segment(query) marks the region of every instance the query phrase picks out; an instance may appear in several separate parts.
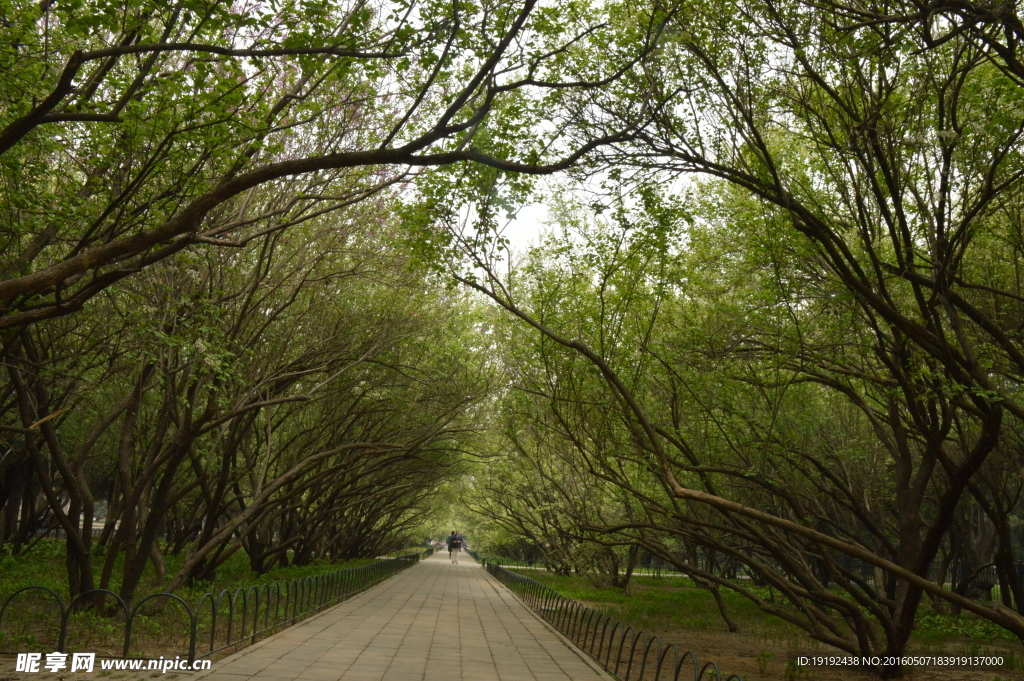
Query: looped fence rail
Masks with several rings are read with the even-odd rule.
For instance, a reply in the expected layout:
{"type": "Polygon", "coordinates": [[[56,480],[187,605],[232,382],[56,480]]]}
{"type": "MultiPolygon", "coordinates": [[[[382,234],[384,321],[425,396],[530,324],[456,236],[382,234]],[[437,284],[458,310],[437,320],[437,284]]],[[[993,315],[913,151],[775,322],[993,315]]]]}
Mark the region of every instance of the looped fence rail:
{"type": "Polygon", "coordinates": [[[699,663],[696,655],[691,651],[681,652],[675,644],[663,645],[659,637],[649,635],[616,619],[566,597],[551,588],[523,575],[507,570],[499,564],[483,559],[474,552],[468,551],[473,557],[484,565],[487,571],[513,592],[527,605],[571,640],[616,678],[625,681],[743,681],[743,677],[733,673],[725,678],[715,662],[699,663]]]}
{"type": "MultiPolygon", "coordinates": [[[[116,593],[103,589],[95,589],[82,593],[66,604],[55,591],[42,586],[28,586],[15,591],[0,604],[0,634],[4,633],[5,617],[22,598],[31,593],[40,595],[52,604],[52,614],[58,625],[49,628],[52,640],[35,640],[36,648],[55,643],[57,652],[68,652],[69,639],[87,638],[74,626],[81,622],[74,615],[83,613],[85,604],[101,602],[109,615],[102,618],[104,632],[109,634],[123,628],[123,639],[118,651],[121,657],[128,657],[138,646],[139,629],[155,628],[164,632],[162,638],[182,647],[187,646],[187,655],[190,662],[234,646],[254,643],[260,635],[277,628],[283,628],[370,588],[432,554],[434,549],[429,548],[422,552],[378,560],[371,564],[357,568],[345,568],[321,575],[272,582],[202,595],[193,608],[178,596],[170,593],[156,593],[133,603],[126,603],[116,593]],[[185,626],[167,636],[164,625],[154,623],[154,613],[162,612],[169,602],[179,610],[178,623],[185,626]]],[[[50,609],[44,607],[38,616],[50,609]]],[[[19,651],[3,650],[7,654],[19,651]]]]}

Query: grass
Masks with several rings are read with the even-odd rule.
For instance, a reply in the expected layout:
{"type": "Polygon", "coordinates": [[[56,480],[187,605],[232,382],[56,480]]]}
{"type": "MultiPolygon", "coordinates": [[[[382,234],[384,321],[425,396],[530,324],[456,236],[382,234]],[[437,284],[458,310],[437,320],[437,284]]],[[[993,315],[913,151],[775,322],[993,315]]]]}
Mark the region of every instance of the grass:
{"type": "MultiPolygon", "coordinates": [[[[218,567],[215,581],[194,584],[177,590],[176,594],[193,609],[205,592],[216,596],[223,590],[233,593],[237,590],[279,581],[283,582],[322,575],[344,568],[356,568],[372,563],[375,559],[359,559],[342,562],[316,561],[309,565],[277,567],[262,575],[253,572],[244,553],[238,552],[218,567]]],[[[68,594],[63,541],[43,539],[22,556],[0,555],[0,605],[14,591],[29,585],[44,586],[56,592],[67,606],[68,594]]],[[[35,590],[18,597],[11,605],[0,623],[0,650],[36,650],[55,645],[59,628],[58,612],[51,597],[35,590]]],[[[151,656],[180,653],[183,637],[188,638],[188,614],[172,599],[162,603],[153,603],[154,607],[139,613],[133,621],[133,654],[145,653],[151,656]]],[[[124,636],[124,618],[89,610],[71,614],[68,629],[68,648],[117,655],[124,636]]],[[[137,592],[136,602],[151,594],[164,591],[168,581],[182,565],[183,556],[166,556],[167,578],[158,579],[150,562],[137,592]]],[[[120,585],[115,579],[110,588],[115,593],[120,585]]],[[[222,621],[217,624],[219,632],[227,622],[222,621]]],[[[95,565],[97,583],[100,565],[95,565]]],[[[102,564],[102,556],[95,561],[102,564]]]]}
{"type": "MultiPolygon", "coordinates": [[[[67,573],[64,563],[64,540],[42,539],[25,554],[15,557],[8,554],[0,554],[0,598],[4,598],[19,588],[30,585],[45,586],[57,592],[63,599],[68,593],[67,573]]],[[[252,572],[244,552],[238,551],[217,568],[215,581],[197,582],[191,586],[180,589],[175,593],[187,601],[196,600],[207,591],[218,592],[222,589],[244,588],[279,580],[288,580],[324,574],[338,569],[357,567],[371,563],[374,559],[357,559],[340,562],[320,560],[305,566],[276,567],[263,575],[252,572]]],[[[142,582],[136,592],[140,597],[162,591],[184,562],[184,555],[165,557],[167,575],[164,580],[158,580],[151,562],[147,563],[142,582]]],[[[120,589],[120,576],[123,566],[123,556],[118,556],[109,590],[116,592],[120,589]]],[[[98,585],[103,556],[94,556],[94,579],[98,585]]]]}
{"type": "MultiPolygon", "coordinates": [[[[690,579],[682,577],[632,577],[629,595],[620,589],[595,587],[585,576],[558,576],[545,571],[518,570],[523,574],[551,587],[568,597],[590,604],[635,626],[652,630],[677,629],[700,631],[727,631],[711,593],[694,586],[690,579]]],[[[922,605],[917,620],[917,626],[912,642],[924,646],[942,646],[954,643],[988,644],[994,641],[1016,642],[1017,638],[1010,632],[970,613],[963,613],[958,616],[944,615],[934,612],[929,605],[922,605]]],[[[803,638],[807,635],[796,626],[776,616],[765,613],[753,603],[739,595],[723,590],[722,595],[730,615],[746,633],[771,638],[803,638]]]]}
{"type": "MultiPolygon", "coordinates": [[[[521,570],[520,573],[549,586],[566,596],[593,606],[631,625],[650,630],[686,629],[703,632],[728,630],[720,615],[713,597],[705,590],[694,587],[690,579],[683,577],[632,577],[629,594],[612,587],[596,587],[587,578],[579,576],[560,576],[537,570],[521,570]]],[[[802,635],[802,631],[783,619],[764,613],[751,602],[735,594],[722,592],[730,617],[739,622],[751,633],[772,638],[785,638],[802,635]]]]}
{"type": "MultiPolygon", "coordinates": [[[[738,672],[751,679],[789,679],[793,671],[786,672],[787,657],[794,651],[826,651],[833,650],[810,638],[803,630],[780,618],[764,612],[742,596],[723,590],[722,595],[730,616],[740,627],[739,633],[730,633],[720,615],[713,596],[684,577],[655,577],[633,576],[628,593],[613,587],[598,587],[583,576],[559,576],[543,570],[519,569],[518,573],[536,580],[573,599],[659,637],[666,643],[675,643],[686,649],[697,651],[703,660],[712,659],[720,663],[723,671],[738,672]]],[[[1003,655],[1006,666],[991,671],[1005,675],[1020,666],[1018,643],[1015,637],[997,626],[968,613],[956,617],[937,614],[926,604],[920,611],[916,630],[908,647],[908,653],[985,654],[1003,655]]],[[[815,672],[814,678],[832,680],[833,674],[815,672]]],[[[977,678],[998,678],[983,674],[977,678]]]]}

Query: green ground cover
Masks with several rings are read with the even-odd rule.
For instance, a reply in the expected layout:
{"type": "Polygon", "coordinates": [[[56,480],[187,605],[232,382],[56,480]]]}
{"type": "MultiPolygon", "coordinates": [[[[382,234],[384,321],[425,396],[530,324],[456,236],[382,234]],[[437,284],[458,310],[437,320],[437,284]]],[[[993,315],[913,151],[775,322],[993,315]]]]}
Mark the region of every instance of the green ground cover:
{"type": "MultiPolygon", "coordinates": [[[[66,570],[64,564],[64,540],[42,539],[20,556],[0,555],[0,599],[4,599],[17,589],[31,585],[46,586],[64,597],[68,594],[66,570]]],[[[254,585],[281,580],[289,580],[324,574],[340,569],[358,567],[371,563],[374,559],[357,559],[341,562],[319,560],[304,566],[277,567],[262,575],[253,572],[244,553],[239,551],[217,568],[215,581],[199,582],[176,592],[187,602],[195,602],[205,592],[218,592],[222,589],[247,588],[254,585]]],[[[143,596],[160,592],[182,564],[184,556],[165,556],[167,572],[163,580],[158,579],[152,563],[147,563],[143,584],[138,593],[143,596]]],[[[118,592],[122,558],[118,558],[110,590],[118,592]]],[[[96,565],[96,583],[98,583],[100,566],[96,565]]]]}
{"type": "MultiPolygon", "coordinates": [[[[346,568],[356,568],[372,563],[375,559],[359,559],[341,562],[317,561],[305,566],[277,567],[262,575],[252,571],[244,554],[239,552],[219,566],[214,581],[197,583],[175,591],[192,609],[208,591],[216,596],[225,588],[230,594],[257,585],[318,576],[346,568]]],[[[39,542],[22,556],[0,555],[0,605],[18,589],[31,585],[44,586],[56,592],[67,605],[68,600],[63,541],[46,539],[39,542]]],[[[59,619],[52,597],[37,590],[18,595],[12,602],[0,622],[0,650],[9,652],[48,646],[56,643],[59,619]]],[[[153,607],[137,614],[133,622],[133,655],[145,653],[151,656],[180,653],[187,648],[188,620],[183,609],[170,602],[151,602],[153,607]]],[[[90,609],[73,613],[68,628],[68,648],[118,656],[124,639],[124,623],[115,608],[105,614],[90,609]]],[[[162,592],[184,557],[166,556],[167,576],[159,580],[151,562],[138,592],[137,602],[148,595],[162,592]]],[[[218,632],[225,634],[227,601],[222,604],[218,632]]],[[[200,626],[204,646],[209,622],[200,626]]],[[[120,584],[114,583],[110,589],[116,592],[120,584]]],[[[236,637],[241,622],[235,621],[236,637]]]]}
{"type": "MultiPolygon", "coordinates": [[[[516,571],[551,587],[568,597],[585,603],[640,628],[656,632],[728,632],[710,593],[695,586],[687,577],[632,577],[628,594],[617,588],[596,586],[584,576],[559,576],[543,570],[522,570],[516,571]]],[[[970,649],[1002,643],[1013,644],[1017,639],[1004,629],[968,613],[955,616],[936,613],[926,603],[921,609],[911,647],[925,649],[970,649]]],[[[740,627],[740,634],[771,640],[783,640],[799,647],[818,647],[801,629],[780,618],[763,612],[742,596],[723,590],[722,594],[731,617],[740,627]]]]}

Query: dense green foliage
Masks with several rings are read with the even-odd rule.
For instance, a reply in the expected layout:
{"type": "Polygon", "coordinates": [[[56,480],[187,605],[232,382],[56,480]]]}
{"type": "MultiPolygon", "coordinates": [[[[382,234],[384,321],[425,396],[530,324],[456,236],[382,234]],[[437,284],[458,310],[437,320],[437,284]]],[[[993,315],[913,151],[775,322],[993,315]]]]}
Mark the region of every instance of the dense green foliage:
{"type": "Polygon", "coordinates": [[[1017,56],[1024,31],[1015,8],[959,3],[702,2],[428,2],[128,3],[0,2],[0,337],[5,376],[0,388],[1,547],[17,555],[44,528],[65,533],[68,586],[73,593],[114,585],[131,599],[150,566],[174,589],[208,579],[243,551],[252,570],[367,555],[464,519],[448,502],[464,495],[483,546],[624,589],[637,565],[660,560],[705,589],[731,630],[736,599],[841,650],[864,655],[901,655],[927,607],[948,618],[963,612],[1024,640],[1024,520],[1017,505],[1024,487],[1024,261],[1024,65],[1017,56]],[[541,199],[551,208],[552,231],[529,251],[511,257],[499,229],[521,203],[541,199]],[[561,172],[553,193],[537,197],[531,176],[561,172]]]}
{"type": "Polygon", "coordinates": [[[483,476],[474,506],[510,534],[526,537],[566,570],[605,561],[613,583],[640,547],[707,587],[732,628],[721,590],[732,591],[826,643],[854,653],[904,650],[924,599],[939,609],[967,610],[1024,637],[1024,591],[1020,571],[1021,355],[1021,91],[1013,49],[1017,29],[961,8],[855,7],[730,3],[686,7],[670,19],[660,51],[633,95],[657,100],[656,114],[632,146],[605,154],[612,165],[595,198],[567,185],[552,236],[506,273],[471,243],[465,249],[484,275],[467,271],[461,280],[497,301],[510,315],[495,322],[509,381],[519,389],[502,403],[508,453],[483,476]],[[768,601],[737,574],[783,593],[785,602],[768,601]]]}
{"type": "Polygon", "coordinates": [[[431,275],[448,238],[433,222],[453,183],[421,169],[452,166],[452,177],[484,183],[498,167],[538,175],[569,167],[591,149],[622,138],[629,126],[600,113],[606,89],[650,53],[654,23],[622,42],[605,12],[581,1],[558,9],[498,1],[476,5],[353,0],[301,2],[47,2],[0,2],[0,327],[5,379],[0,389],[3,446],[0,545],[17,555],[42,530],[66,535],[68,587],[73,595],[117,584],[121,597],[132,599],[149,564],[170,576],[169,589],[208,579],[238,550],[259,573],[279,564],[370,555],[401,545],[437,502],[432,496],[441,480],[456,472],[490,382],[490,370],[470,339],[474,306],[431,275]],[[565,124],[555,130],[538,125],[542,110],[565,124]]]}

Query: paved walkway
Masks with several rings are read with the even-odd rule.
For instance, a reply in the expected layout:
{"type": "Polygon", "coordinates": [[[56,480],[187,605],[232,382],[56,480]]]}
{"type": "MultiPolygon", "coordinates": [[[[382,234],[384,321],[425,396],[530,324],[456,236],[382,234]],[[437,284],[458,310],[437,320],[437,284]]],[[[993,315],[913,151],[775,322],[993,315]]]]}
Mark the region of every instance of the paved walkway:
{"type": "Polygon", "coordinates": [[[199,679],[214,681],[467,681],[607,681],[610,677],[540,620],[467,555],[458,566],[450,564],[446,552],[430,558],[346,602],[221,661],[199,679]]]}

